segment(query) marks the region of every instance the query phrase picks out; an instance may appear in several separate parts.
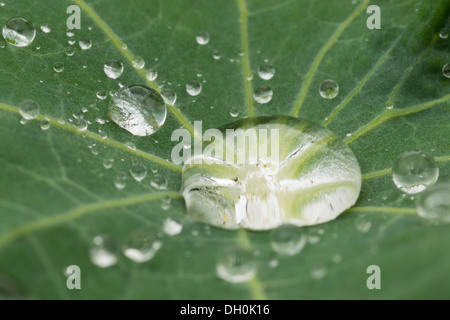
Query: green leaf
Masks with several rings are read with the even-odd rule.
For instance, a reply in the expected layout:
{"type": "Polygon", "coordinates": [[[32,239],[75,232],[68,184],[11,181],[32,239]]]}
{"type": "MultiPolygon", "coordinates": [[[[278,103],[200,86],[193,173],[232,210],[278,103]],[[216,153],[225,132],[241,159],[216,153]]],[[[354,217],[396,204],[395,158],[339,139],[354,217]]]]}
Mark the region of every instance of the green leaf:
{"type": "Polygon", "coordinates": [[[0,22],[5,23],[10,17],[25,16],[39,29],[31,47],[13,47],[1,39],[0,58],[0,274],[12,279],[24,289],[28,297],[44,299],[103,298],[281,299],[330,298],[350,299],[399,298],[444,298],[450,295],[450,259],[446,245],[450,240],[449,225],[428,226],[415,214],[414,201],[400,192],[392,182],[390,169],[395,158],[404,151],[420,149],[434,156],[440,165],[441,181],[449,180],[450,158],[450,80],[442,75],[442,66],[448,62],[449,40],[438,38],[439,30],[450,28],[449,1],[379,1],[381,10],[381,30],[370,30],[366,27],[368,0],[349,1],[269,0],[121,1],[117,0],[31,1],[7,1],[0,9],[0,22]],[[160,233],[165,218],[185,219],[186,213],[183,199],[179,195],[182,168],[167,161],[176,142],[170,141],[173,130],[182,126],[192,131],[192,120],[202,120],[204,129],[217,128],[233,120],[229,113],[232,108],[238,108],[241,118],[247,115],[292,115],[322,123],[345,140],[356,154],[364,174],[363,189],[357,205],[333,222],[305,229],[312,242],[300,254],[289,258],[279,257],[270,249],[268,232],[227,231],[187,222],[179,236],[163,238],[164,245],[152,261],[138,265],[123,258],[113,268],[101,269],[89,262],[88,250],[94,236],[107,233],[122,242],[131,231],[141,228],[160,233]],[[176,107],[170,107],[166,124],[151,137],[134,137],[110,121],[102,126],[97,119],[107,119],[108,100],[96,99],[96,91],[118,90],[117,81],[106,78],[102,64],[113,58],[124,62],[125,72],[118,80],[125,84],[145,84],[157,89],[157,83],[174,89],[178,96],[176,107]],[[217,253],[232,244],[257,251],[258,275],[247,284],[231,284],[218,279],[215,270],[217,253]],[[67,57],[66,10],[71,3],[81,7],[81,30],[76,30],[74,39],[90,38],[94,44],[91,49],[83,51],[75,44],[75,56],[67,57]],[[40,103],[41,116],[21,125],[18,105],[28,98],[40,103]],[[79,265],[82,272],[82,290],[67,290],[64,270],[68,265],[79,265]],[[319,96],[319,84],[326,79],[334,79],[340,86],[339,96],[327,101],[319,96]],[[252,99],[252,90],[263,83],[275,90],[271,103],[260,105],[252,99]],[[381,266],[382,290],[368,290],[366,268],[371,265],[381,266]],[[135,56],[143,56],[147,67],[158,70],[158,83],[145,81],[145,70],[135,70],[131,63],[135,56]],[[142,182],[134,181],[128,173],[134,158],[146,164],[149,174],[142,182]],[[151,169],[156,169],[169,180],[168,191],[158,191],[150,186],[151,169]],[[85,107],[85,119],[91,122],[86,132],[81,132],[67,119],[85,107]],[[273,80],[263,81],[257,75],[257,69],[267,59],[276,67],[273,80]],[[194,99],[186,93],[184,85],[192,79],[204,80],[202,93],[194,99]],[[120,171],[128,174],[127,188],[118,191],[112,182],[120,171]],[[205,29],[212,38],[207,46],[198,46],[194,36],[205,29]],[[371,224],[370,231],[362,233],[355,226],[362,219],[371,224]],[[165,196],[172,197],[171,209],[164,211],[160,205],[165,196]],[[310,275],[316,270],[326,270],[326,276],[319,281],[310,275]],[[103,159],[114,157],[114,166],[108,170],[103,167],[103,159]],[[39,122],[45,118],[50,119],[50,129],[42,131],[39,122]],[[65,67],[63,73],[55,73],[52,66],[61,61],[65,67]],[[38,27],[47,22],[51,27],[51,33],[42,33],[38,27]],[[267,265],[273,258],[280,262],[274,269],[267,265]],[[216,49],[223,57],[215,61],[212,56],[216,49]],[[136,151],[126,147],[127,141],[136,144],[136,151]],[[98,131],[107,132],[106,140],[98,131]],[[392,102],[394,110],[385,109],[392,102]]]}

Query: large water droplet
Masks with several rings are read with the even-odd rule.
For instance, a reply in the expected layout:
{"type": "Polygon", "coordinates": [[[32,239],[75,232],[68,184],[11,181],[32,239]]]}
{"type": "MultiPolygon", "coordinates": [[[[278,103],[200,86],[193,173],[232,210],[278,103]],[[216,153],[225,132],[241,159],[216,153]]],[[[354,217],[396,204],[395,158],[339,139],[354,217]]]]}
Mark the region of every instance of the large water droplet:
{"type": "Polygon", "coordinates": [[[61,62],[56,62],[53,66],[54,71],[58,73],[62,72],[64,69],[64,64],[61,62]]]}
{"type": "Polygon", "coordinates": [[[164,233],[170,236],[174,236],[180,234],[183,228],[183,226],[175,220],[168,218],[164,221],[163,228],[164,233]]]}
{"type": "Polygon", "coordinates": [[[436,222],[450,223],[450,183],[446,183],[444,184],[438,184],[426,190],[421,194],[418,197],[416,206],[418,215],[429,220],[436,222]]]}
{"type": "Polygon", "coordinates": [[[172,106],[175,105],[177,99],[177,95],[176,94],[173,90],[169,88],[162,89],[161,94],[161,95],[166,103],[172,106]]]}
{"type": "Polygon", "coordinates": [[[253,96],[256,102],[263,104],[267,103],[271,101],[273,96],[273,91],[270,87],[264,86],[260,86],[255,89],[253,96]]]}
{"type": "Polygon", "coordinates": [[[424,152],[418,151],[410,151],[402,154],[397,158],[393,166],[393,178],[394,182],[399,189],[407,193],[412,194],[423,192],[428,187],[433,185],[437,182],[439,175],[439,169],[434,159],[429,155],[424,152]]]}
{"type": "Polygon", "coordinates": [[[6,41],[11,44],[18,47],[25,47],[30,45],[33,41],[36,35],[36,30],[33,25],[30,21],[22,17],[16,17],[7,21],[2,31],[3,36],[6,41]]]}
{"type": "Polygon", "coordinates": [[[205,31],[200,31],[196,36],[196,40],[199,45],[205,45],[209,43],[210,38],[209,33],[205,31]]]}
{"type": "Polygon", "coordinates": [[[130,173],[135,180],[138,181],[142,181],[147,175],[147,171],[146,167],[142,163],[135,161],[134,161],[131,170],[130,168],[130,173]]]}
{"type": "Polygon", "coordinates": [[[90,39],[84,38],[86,39],[83,39],[79,41],[79,45],[82,50],[87,50],[91,48],[92,46],[92,41],[90,39]]]}
{"type": "Polygon", "coordinates": [[[192,80],[186,84],[186,90],[188,93],[188,94],[192,96],[196,96],[200,94],[202,90],[202,86],[200,82],[196,80],[192,80]]]}
{"type": "Polygon", "coordinates": [[[248,281],[252,279],[256,274],[256,265],[255,260],[253,254],[249,251],[244,249],[231,247],[226,250],[220,255],[216,268],[217,273],[220,278],[228,282],[235,283],[239,283],[248,281]]]}
{"type": "Polygon", "coordinates": [[[265,63],[258,67],[258,74],[260,78],[264,80],[268,80],[272,79],[275,73],[275,69],[272,64],[267,63],[265,63]]]}
{"type": "Polygon", "coordinates": [[[337,83],[333,80],[324,80],[320,85],[319,91],[321,96],[326,99],[333,99],[338,95],[339,91],[339,87],[337,83]]]}
{"type": "Polygon", "coordinates": [[[121,76],[124,70],[124,66],[122,62],[118,60],[114,59],[109,59],[104,65],[104,71],[107,76],[112,79],[116,79],[121,76]]]}
{"type": "Polygon", "coordinates": [[[26,120],[30,120],[34,119],[39,115],[40,109],[39,105],[34,101],[32,100],[26,100],[20,104],[19,109],[21,116],[26,120]]]}
{"type": "Polygon", "coordinates": [[[332,220],[354,204],[358,198],[361,186],[361,175],[358,163],[354,155],[347,145],[335,134],[317,124],[301,119],[282,116],[249,118],[237,121],[222,128],[221,133],[215,141],[234,141],[224,146],[211,144],[206,144],[203,154],[187,159],[183,168],[182,179],[182,192],[189,214],[198,221],[229,229],[241,227],[258,230],[271,229],[286,223],[300,226],[318,224],[332,220]],[[218,150],[223,150],[222,156],[218,150]]]}
{"type": "Polygon", "coordinates": [[[307,238],[300,228],[292,225],[282,225],[272,231],[271,236],[271,246],[273,250],[279,254],[292,256],[300,252],[305,246],[307,238]]]}
{"type": "Polygon", "coordinates": [[[443,75],[447,78],[450,78],[450,64],[446,64],[442,69],[442,71],[443,75]]]}
{"type": "Polygon", "coordinates": [[[109,114],[112,120],[121,127],[134,135],[141,136],[147,136],[152,134],[158,130],[164,123],[166,119],[167,113],[166,107],[163,98],[154,90],[145,86],[136,85],[129,87],[125,87],[121,89],[117,93],[113,94],[109,108],[109,114]]]}
{"type": "Polygon", "coordinates": [[[146,231],[139,230],[132,233],[128,238],[124,247],[123,251],[125,256],[131,260],[137,263],[143,263],[151,260],[162,246],[162,242],[155,234],[146,232],[146,231]]]}
{"type": "Polygon", "coordinates": [[[115,265],[118,260],[119,246],[117,242],[114,238],[104,235],[100,235],[95,237],[89,251],[89,254],[91,262],[99,267],[103,268],[107,268],[115,265]]]}

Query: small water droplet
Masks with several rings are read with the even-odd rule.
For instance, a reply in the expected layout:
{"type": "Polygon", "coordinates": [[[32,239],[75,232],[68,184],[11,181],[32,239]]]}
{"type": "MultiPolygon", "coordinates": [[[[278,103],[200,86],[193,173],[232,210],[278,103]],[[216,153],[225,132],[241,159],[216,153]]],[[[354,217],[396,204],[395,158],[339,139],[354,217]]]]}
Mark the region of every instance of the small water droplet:
{"type": "Polygon", "coordinates": [[[93,238],[93,243],[89,250],[89,254],[91,262],[101,268],[107,268],[115,265],[118,261],[119,246],[116,240],[109,236],[103,235],[99,235],[93,238]]]}
{"type": "Polygon", "coordinates": [[[267,63],[265,63],[258,67],[258,74],[260,78],[264,80],[268,80],[272,79],[275,73],[275,69],[272,64],[267,63]]]}
{"type": "Polygon", "coordinates": [[[172,106],[175,105],[177,99],[177,95],[176,94],[173,90],[169,88],[166,88],[161,90],[161,95],[166,103],[172,106]]]}
{"type": "Polygon", "coordinates": [[[202,86],[200,82],[196,80],[191,80],[193,81],[189,81],[186,85],[186,90],[190,96],[196,96],[200,94],[202,90],[202,86]]]}
{"type": "Polygon", "coordinates": [[[161,201],[161,206],[162,210],[166,211],[170,209],[171,203],[171,198],[167,196],[165,196],[161,201]]]}
{"type": "Polygon", "coordinates": [[[327,274],[327,271],[325,267],[318,267],[311,270],[310,275],[313,279],[318,280],[324,279],[327,274]]]}
{"type": "Polygon", "coordinates": [[[183,226],[178,222],[172,219],[168,218],[164,221],[163,225],[163,229],[164,233],[170,236],[174,236],[180,234],[183,228],[183,226]]]}
{"type": "Polygon", "coordinates": [[[73,56],[75,52],[75,50],[71,47],[66,48],[66,52],[65,50],[67,56],[73,56]]]}
{"type": "Polygon", "coordinates": [[[402,154],[395,160],[392,170],[393,172],[393,179],[396,186],[405,193],[413,194],[422,192],[428,187],[432,186],[437,182],[439,175],[439,168],[432,157],[424,152],[418,151],[410,151],[402,154]]]}
{"type": "Polygon", "coordinates": [[[232,118],[233,117],[234,118],[239,116],[239,112],[237,108],[233,108],[230,110],[230,114],[232,118]]]}
{"type": "Polygon", "coordinates": [[[221,52],[220,52],[216,50],[213,52],[213,58],[214,60],[218,60],[221,59],[222,55],[221,52]]]}
{"type": "Polygon", "coordinates": [[[308,235],[307,239],[309,244],[316,244],[320,242],[320,237],[317,235],[308,235]]]}
{"type": "Polygon", "coordinates": [[[210,39],[209,33],[205,31],[200,31],[196,36],[196,40],[199,45],[205,45],[209,43],[210,39]]]}
{"type": "Polygon", "coordinates": [[[155,81],[158,75],[157,71],[153,69],[150,69],[146,71],[146,79],[150,81],[155,81]]]}
{"type": "Polygon", "coordinates": [[[73,123],[77,128],[78,130],[82,131],[86,131],[88,127],[88,125],[87,121],[81,118],[75,118],[73,122],[73,123]]]}
{"type": "Polygon", "coordinates": [[[447,39],[448,37],[448,32],[445,30],[441,30],[439,34],[440,38],[443,39],[447,39]]]}
{"type": "Polygon", "coordinates": [[[334,256],[333,254],[332,261],[333,263],[337,264],[341,263],[343,259],[341,255],[339,254],[335,254],[334,256]]]}
{"type": "Polygon", "coordinates": [[[53,69],[54,71],[58,73],[61,73],[64,69],[64,64],[61,62],[56,62],[55,64],[54,62],[53,69]]]}
{"type": "Polygon", "coordinates": [[[167,114],[166,106],[163,99],[159,93],[152,89],[142,85],[121,88],[117,93],[113,94],[109,108],[109,114],[112,120],[121,127],[134,135],[141,136],[147,136],[152,134],[158,130],[165,122],[167,114]]]}
{"type": "Polygon", "coordinates": [[[10,44],[19,47],[26,47],[30,45],[33,41],[36,35],[36,30],[33,25],[32,22],[22,17],[14,17],[7,21],[3,28],[2,33],[5,40],[10,44]]]}
{"type": "Polygon", "coordinates": [[[119,172],[116,177],[114,181],[114,184],[117,189],[120,190],[124,189],[126,186],[127,177],[125,173],[121,172],[119,172]]]}
{"type": "Polygon", "coordinates": [[[43,24],[45,25],[41,25],[40,30],[41,28],[41,31],[45,33],[49,33],[51,32],[51,28],[50,28],[49,24],[43,24]]]}
{"type": "Polygon", "coordinates": [[[394,108],[394,104],[392,102],[388,102],[386,105],[386,109],[391,110],[394,108]]]}
{"type": "Polygon", "coordinates": [[[107,76],[108,77],[112,79],[116,79],[121,76],[124,70],[124,66],[122,62],[118,60],[114,59],[109,59],[104,65],[104,72],[107,76]]]}
{"type": "Polygon", "coordinates": [[[70,38],[70,37],[74,37],[75,35],[75,33],[73,31],[69,30],[66,31],[66,36],[70,38]]]}
{"type": "Polygon", "coordinates": [[[96,93],[96,97],[100,100],[105,100],[107,97],[107,92],[103,90],[101,90],[96,93]]]}
{"type": "Polygon", "coordinates": [[[44,119],[42,120],[41,120],[40,124],[40,128],[44,131],[49,129],[50,127],[50,121],[48,119],[44,119]]]}
{"type": "Polygon", "coordinates": [[[450,64],[447,64],[443,66],[442,71],[443,75],[447,78],[450,78],[450,64]]]}
{"type": "Polygon", "coordinates": [[[129,49],[128,48],[128,45],[125,43],[122,44],[122,49],[125,50],[129,49]]]}
{"type": "Polygon", "coordinates": [[[270,88],[266,86],[262,85],[262,86],[257,87],[254,92],[253,96],[256,102],[263,104],[267,103],[271,101],[273,96],[273,90],[270,88]]]}
{"type": "Polygon", "coordinates": [[[103,162],[103,166],[105,169],[109,169],[112,168],[114,161],[114,159],[112,158],[105,158],[103,162]]]}
{"type": "Polygon", "coordinates": [[[305,247],[306,241],[306,237],[299,227],[291,225],[282,225],[272,231],[271,236],[271,246],[273,250],[279,254],[292,256],[298,253],[305,247]]]}
{"type": "Polygon", "coordinates": [[[79,45],[82,50],[87,50],[91,48],[92,46],[92,41],[90,39],[84,38],[79,41],[79,45]]]}
{"type": "Polygon", "coordinates": [[[132,64],[135,69],[143,69],[145,66],[145,61],[142,57],[138,56],[137,56],[133,59],[132,64]]]}
{"type": "Polygon", "coordinates": [[[339,87],[337,83],[333,80],[328,79],[322,82],[320,85],[319,91],[321,96],[326,99],[333,99],[338,95],[339,91],[339,87]]]}
{"type": "Polygon", "coordinates": [[[159,174],[155,174],[151,180],[151,186],[158,190],[166,190],[168,185],[168,181],[166,177],[164,175],[157,173],[159,174]]]}
{"type": "Polygon", "coordinates": [[[360,215],[356,217],[355,221],[355,225],[357,230],[362,233],[366,233],[369,232],[372,226],[372,222],[365,217],[364,215],[360,215]]]}
{"type": "Polygon", "coordinates": [[[132,150],[136,150],[136,146],[135,145],[133,142],[126,142],[124,145],[128,148],[132,150]]]}
{"type": "Polygon", "coordinates": [[[450,223],[450,183],[445,183],[441,184],[438,184],[428,189],[418,196],[416,204],[417,213],[421,217],[437,223],[450,223]]]}
{"type": "Polygon", "coordinates": [[[151,260],[160,249],[163,244],[161,240],[155,234],[147,232],[142,230],[139,230],[132,233],[128,238],[124,247],[123,251],[125,256],[134,262],[139,263],[143,263],[151,260]]]}
{"type": "Polygon", "coordinates": [[[21,116],[26,120],[30,120],[34,119],[39,115],[40,109],[39,105],[34,101],[32,100],[26,100],[20,104],[19,109],[21,116]]]}
{"type": "Polygon", "coordinates": [[[277,259],[273,259],[269,261],[268,265],[270,268],[274,268],[278,267],[279,263],[279,261],[277,259]]]}
{"type": "Polygon", "coordinates": [[[142,163],[135,161],[134,162],[130,171],[131,176],[138,182],[143,180],[147,175],[147,171],[146,167],[142,163]]]}
{"type": "Polygon", "coordinates": [[[235,283],[240,283],[248,281],[252,279],[256,274],[256,265],[253,253],[250,251],[244,249],[231,247],[224,251],[220,256],[216,267],[217,275],[222,279],[228,282],[235,283]]]}

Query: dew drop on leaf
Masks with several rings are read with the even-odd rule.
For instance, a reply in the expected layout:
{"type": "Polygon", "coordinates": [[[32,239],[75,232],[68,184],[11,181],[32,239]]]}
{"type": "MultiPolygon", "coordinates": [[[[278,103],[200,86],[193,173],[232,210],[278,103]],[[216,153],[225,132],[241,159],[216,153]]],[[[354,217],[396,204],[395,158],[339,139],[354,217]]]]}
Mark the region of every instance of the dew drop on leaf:
{"type": "Polygon", "coordinates": [[[273,91],[270,87],[262,85],[262,86],[257,87],[254,91],[253,98],[254,96],[255,101],[261,104],[265,104],[271,101],[273,96],[273,91]]]}
{"type": "Polygon", "coordinates": [[[44,119],[42,120],[41,120],[40,124],[40,128],[44,131],[49,129],[50,127],[50,121],[48,119],[44,119]]]}
{"type": "Polygon", "coordinates": [[[141,230],[137,230],[130,234],[124,246],[123,252],[125,256],[134,262],[139,263],[143,263],[151,260],[160,249],[163,244],[161,240],[155,234],[141,230]]]}
{"type": "Polygon", "coordinates": [[[114,161],[114,159],[112,158],[105,158],[103,161],[103,166],[105,169],[109,169],[112,168],[114,161]]]}
{"type": "Polygon", "coordinates": [[[82,50],[89,50],[92,46],[92,41],[90,39],[84,38],[79,41],[79,45],[82,50]]]}
{"type": "Polygon", "coordinates": [[[153,69],[150,69],[146,71],[146,79],[150,81],[155,81],[158,75],[157,71],[153,69]]]}
{"type": "Polygon", "coordinates": [[[221,59],[222,55],[221,52],[220,52],[216,50],[213,52],[213,58],[214,60],[218,60],[221,59]]]}
{"type": "Polygon", "coordinates": [[[41,25],[40,30],[41,28],[41,31],[45,33],[49,33],[51,32],[51,28],[50,28],[49,24],[43,24],[45,25],[41,25]]]}
{"type": "Polygon", "coordinates": [[[319,92],[322,97],[326,99],[333,99],[338,95],[339,91],[339,87],[337,83],[333,80],[324,80],[320,85],[319,92]]]}
{"type": "Polygon", "coordinates": [[[58,73],[61,73],[64,69],[64,64],[61,62],[56,62],[55,64],[54,62],[53,69],[54,71],[58,73]]]}
{"type": "Polygon", "coordinates": [[[141,163],[137,161],[133,161],[133,164],[130,170],[130,173],[133,178],[138,182],[144,180],[147,175],[147,170],[145,166],[141,163]]]}
{"type": "Polygon", "coordinates": [[[137,56],[133,59],[132,64],[135,69],[143,69],[145,66],[145,61],[142,57],[138,56],[137,56]]]}
{"type": "Polygon", "coordinates": [[[442,69],[442,72],[443,74],[446,78],[450,78],[450,64],[445,64],[442,69]]]}
{"type": "Polygon", "coordinates": [[[186,90],[188,94],[192,96],[196,96],[200,94],[202,90],[202,86],[200,82],[196,80],[191,80],[193,81],[189,81],[186,85],[186,90]]]}
{"type": "Polygon", "coordinates": [[[73,56],[75,52],[75,50],[71,47],[66,48],[66,52],[65,50],[67,56],[73,56]]]}
{"type": "Polygon", "coordinates": [[[450,183],[441,183],[443,184],[438,184],[426,190],[418,196],[416,204],[417,213],[421,217],[437,223],[450,223],[450,183]]]}
{"type": "Polygon", "coordinates": [[[273,250],[277,253],[283,255],[287,255],[292,256],[302,251],[305,246],[307,238],[303,231],[299,227],[292,225],[285,224],[278,227],[271,232],[271,240],[270,244],[273,250]]]}
{"type": "Polygon", "coordinates": [[[169,88],[165,88],[161,90],[161,95],[166,103],[171,106],[175,105],[177,99],[177,95],[176,94],[172,89],[169,88]]]}
{"type": "Polygon", "coordinates": [[[252,252],[241,248],[231,247],[224,250],[220,255],[216,267],[217,275],[222,279],[228,282],[235,283],[240,283],[248,281],[252,279],[256,274],[257,269],[255,260],[254,256],[252,252]]]}
{"type": "Polygon", "coordinates": [[[23,102],[22,102],[19,107],[19,111],[24,120],[30,120],[34,119],[39,115],[40,109],[39,105],[34,101],[32,100],[27,100],[23,102]]]}
{"type": "Polygon", "coordinates": [[[163,175],[158,173],[153,176],[151,180],[151,186],[158,190],[166,190],[168,185],[168,183],[167,178],[163,175]]]}
{"type": "Polygon", "coordinates": [[[258,67],[258,74],[260,78],[264,80],[268,80],[272,79],[275,73],[275,69],[272,64],[267,63],[265,63],[258,67]]]}
{"type": "Polygon", "coordinates": [[[209,43],[210,38],[209,33],[205,31],[200,31],[196,36],[196,40],[199,45],[205,45],[209,43]]]}
{"type": "Polygon", "coordinates": [[[445,30],[441,30],[439,34],[440,38],[443,39],[447,39],[448,37],[448,32],[445,30]]]}
{"type": "Polygon", "coordinates": [[[122,62],[118,60],[114,59],[109,59],[104,65],[104,72],[107,76],[108,77],[112,79],[116,79],[121,76],[124,70],[124,66],[122,62]]]}
{"type": "Polygon", "coordinates": [[[101,90],[96,93],[96,97],[100,100],[105,100],[107,97],[107,92],[103,90],[101,90]]]}
{"type": "Polygon", "coordinates": [[[2,33],[5,40],[10,44],[19,47],[26,47],[30,45],[33,41],[36,35],[36,30],[33,25],[32,22],[22,17],[14,17],[7,21],[3,28],[2,33]]]}
{"type": "Polygon", "coordinates": [[[167,196],[165,196],[161,201],[161,209],[165,211],[169,210],[171,205],[171,198],[167,196]]]}
{"type": "Polygon", "coordinates": [[[230,116],[234,118],[238,117],[239,116],[239,112],[237,108],[232,108],[230,111],[230,116]]]}
{"type": "Polygon", "coordinates": [[[114,180],[114,184],[117,189],[120,190],[124,189],[126,187],[127,177],[125,173],[121,172],[119,172],[116,176],[114,180]]]}
{"type": "Polygon", "coordinates": [[[119,246],[116,240],[109,236],[103,235],[99,235],[93,238],[93,242],[89,250],[89,254],[91,262],[101,268],[106,268],[114,266],[118,261],[119,246]]]}
{"type": "Polygon", "coordinates": [[[180,234],[183,228],[183,226],[178,222],[172,219],[168,218],[166,220],[165,218],[163,225],[163,229],[164,233],[170,236],[174,236],[180,234]]]}

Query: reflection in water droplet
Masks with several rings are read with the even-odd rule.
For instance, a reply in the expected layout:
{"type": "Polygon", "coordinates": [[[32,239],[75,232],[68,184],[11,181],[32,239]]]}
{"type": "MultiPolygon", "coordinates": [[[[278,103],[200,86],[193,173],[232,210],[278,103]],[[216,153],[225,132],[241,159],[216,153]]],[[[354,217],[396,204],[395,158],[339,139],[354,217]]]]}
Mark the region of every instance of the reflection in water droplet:
{"type": "Polygon", "coordinates": [[[428,187],[433,185],[437,182],[439,175],[439,169],[434,159],[429,155],[424,152],[418,151],[410,151],[402,154],[395,160],[392,171],[393,171],[393,178],[394,182],[399,189],[406,193],[413,194],[422,192],[428,187]]]}
{"type": "Polygon", "coordinates": [[[306,241],[306,237],[303,232],[300,228],[292,225],[282,225],[272,231],[271,236],[271,246],[274,251],[279,254],[292,256],[298,253],[305,247],[306,241]]]}
{"type": "Polygon", "coordinates": [[[266,86],[260,86],[255,89],[253,96],[256,102],[263,104],[267,103],[271,101],[273,96],[273,90],[270,88],[266,86]]]}
{"type": "Polygon", "coordinates": [[[87,50],[91,48],[92,46],[92,41],[89,39],[85,38],[79,41],[79,45],[82,50],[87,50]]]}
{"type": "Polygon", "coordinates": [[[272,79],[275,73],[275,69],[272,64],[267,63],[265,63],[258,67],[258,74],[260,78],[264,80],[268,80],[272,79]]]}
{"type": "Polygon", "coordinates": [[[158,190],[166,190],[168,185],[168,182],[166,177],[161,174],[155,174],[151,180],[151,186],[158,190]]]}
{"type": "Polygon", "coordinates": [[[36,30],[33,25],[30,21],[22,17],[16,17],[7,21],[3,28],[2,33],[4,38],[8,43],[18,47],[25,47],[30,45],[33,41],[36,35],[36,30]]]}
{"type": "Polygon", "coordinates": [[[128,238],[124,247],[123,251],[125,256],[134,262],[139,263],[143,263],[151,260],[163,245],[162,241],[154,234],[141,230],[132,233],[128,238]]]}
{"type": "Polygon", "coordinates": [[[112,120],[121,127],[134,135],[141,136],[147,136],[152,134],[158,130],[164,123],[166,119],[167,113],[166,107],[163,99],[159,93],[152,89],[145,86],[134,86],[121,88],[117,93],[113,94],[109,108],[109,114],[112,120]]]}
{"type": "Polygon", "coordinates": [[[188,94],[192,96],[196,96],[200,94],[202,90],[202,86],[200,82],[196,80],[192,80],[186,84],[186,90],[188,93],[188,94]]]}
{"type": "Polygon", "coordinates": [[[121,76],[124,70],[124,66],[122,62],[118,60],[114,59],[109,59],[104,65],[104,72],[107,76],[108,77],[112,79],[116,79],[121,76]]]}
{"type": "Polygon", "coordinates": [[[163,228],[164,233],[170,236],[174,236],[180,234],[183,228],[183,226],[178,222],[172,219],[168,218],[164,221],[163,228]]]}
{"type": "Polygon", "coordinates": [[[196,36],[196,40],[199,45],[205,45],[209,43],[210,38],[209,33],[205,31],[200,31],[196,36]]]}
{"type": "Polygon", "coordinates": [[[121,172],[119,173],[118,173],[114,181],[114,184],[117,189],[120,190],[124,189],[126,186],[127,177],[125,173],[121,172]]]}
{"type": "Polygon", "coordinates": [[[228,282],[235,283],[239,283],[248,281],[252,279],[256,274],[256,265],[255,260],[253,254],[249,251],[244,249],[231,247],[226,250],[219,256],[218,261],[216,268],[217,274],[220,278],[228,282]]]}
{"type": "Polygon", "coordinates": [[[93,238],[93,243],[90,248],[89,253],[90,258],[91,262],[99,267],[103,268],[107,268],[116,265],[118,260],[119,246],[116,240],[109,236],[104,235],[100,235],[93,238]]]}
{"type": "Polygon", "coordinates": [[[176,94],[172,89],[166,88],[161,90],[161,95],[166,103],[172,106],[175,105],[177,99],[177,95],[176,94]]]}
{"type": "Polygon", "coordinates": [[[333,80],[328,79],[322,82],[320,85],[319,91],[321,96],[326,99],[333,99],[338,95],[339,91],[339,87],[337,83],[333,80]]]}
{"type": "Polygon", "coordinates": [[[146,79],[150,81],[155,81],[158,75],[157,71],[153,69],[150,69],[146,71],[146,79]]]}
{"type": "Polygon", "coordinates": [[[428,189],[418,196],[416,206],[418,215],[423,218],[427,219],[430,221],[446,223],[450,223],[450,183],[443,184],[438,184],[428,189]]]}
{"type": "Polygon", "coordinates": [[[30,120],[34,119],[39,115],[40,109],[39,105],[34,101],[30,100],[26,100],[20,104],[19,109],[21,116],[26,120],[30,120]]]}

